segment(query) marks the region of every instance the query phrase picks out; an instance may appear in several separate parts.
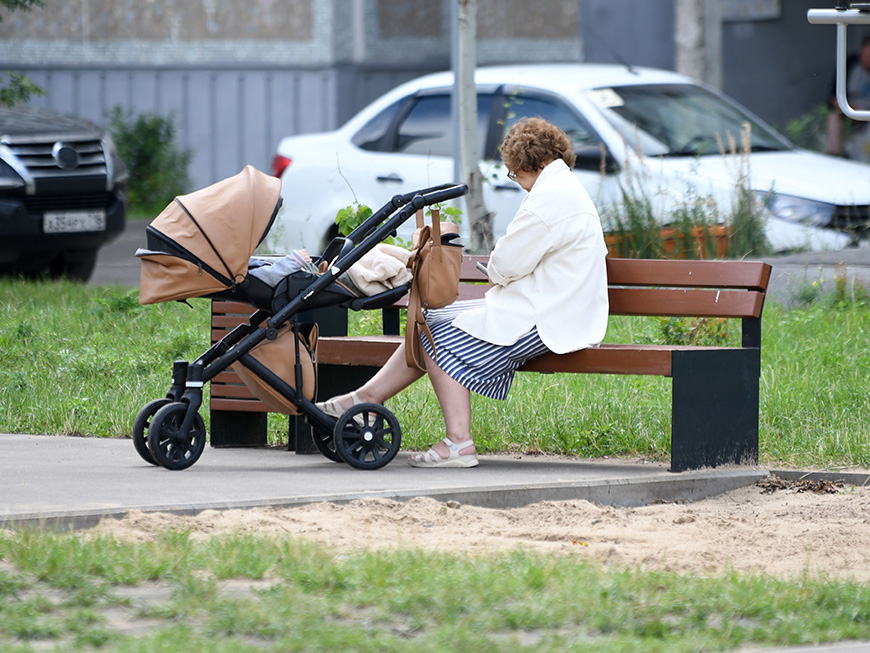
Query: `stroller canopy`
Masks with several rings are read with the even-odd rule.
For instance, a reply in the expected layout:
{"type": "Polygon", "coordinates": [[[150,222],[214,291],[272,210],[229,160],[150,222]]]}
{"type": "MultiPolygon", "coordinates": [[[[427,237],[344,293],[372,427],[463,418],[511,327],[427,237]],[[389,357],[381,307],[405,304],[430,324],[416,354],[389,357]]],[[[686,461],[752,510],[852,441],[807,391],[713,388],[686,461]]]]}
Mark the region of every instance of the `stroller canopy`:
{"type": "Polygon", "coordinates": [[[231,288],[245,279],[252,254],[268,233],[281,205],[281,180],[247,166],[238,174],[195,192],[178,197],[158,215],[146,229],[147,247],[136,252],[141,261],[139,303],[146,304],[204,296],[231,288]]]}

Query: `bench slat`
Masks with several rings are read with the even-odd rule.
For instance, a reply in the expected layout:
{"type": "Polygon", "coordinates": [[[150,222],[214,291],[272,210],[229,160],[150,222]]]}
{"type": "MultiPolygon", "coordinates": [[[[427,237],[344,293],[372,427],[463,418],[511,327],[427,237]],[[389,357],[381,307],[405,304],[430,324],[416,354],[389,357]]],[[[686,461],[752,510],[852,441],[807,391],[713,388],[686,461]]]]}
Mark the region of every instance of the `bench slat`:
{"type": "Polygon", "coordinates": [[[233,399],[227,398],[211,397],[210,402],[210,409],[214,411],[225,411],[266,413],[272,412],[272,409],[266,404],[256,399],[233,399]]]}
{"type": "Polygon", "coordinates": [[[665,346],[651,346],[606,344],[596,348],[591,348],[565,354],[549,353],[528,361],[519,369],[523,371],[533,371],[544,373],[570,372],[575,373],[601,373],[672,376],[671,354],[674,348],[665,346]]]}
{"type": "MultiPolygon", "coordinates": [[[[684,288],[636,288],[612,287],[608,289],[611,315],[715,317],[736,318],[759,317],[762,313],[764,294],[753,290],[691,290],[684,288]]],[[[491,285],[472,285],[464,284],[460,286],[459,300],[481,299],[491,285]]],[[[406,298],[395,307],[405,307],[408,303],[406,298]]]]}
{"type": "MultiPolygon", "coordinates": [[[[617,343],[605,343],[596,348],[591,348],[565,354],[548,353],[529,361],[521,367],[520,371],[531,371],[543,373],[558,373],[562,372],[672,376],[672,355],[674,351],[708,349],[717,351],[731,348],[715,347],[623,344],[617,343]]],[[[319,340],[318,363],[332,365],[357,365],[382,367],[397,348],[404,345],[404,338],[399,336],[352,336],[348,337],[324,337],[319,340]]]]}
{"type": "Polygon", "coordinates": [[[404,345],[404,336],[349,336],[347,337],[321,337],[318,342],[317,357],[317,364],[375,366],[382,367],[397,348],[404,345]]]}
{"type": "Polygon", "coordinates": [[[729,288],[739,288],[766,291],[771,271],[771,265],[762,262],[746,261],[719,261],[624,259],[609,259],[607,261],[608,284],[614,285],[729,288]]]}
{"type": "Polygon", "coordinates": [[[760,317],[762,312],[764,297],[763,293],[755,291],[672,289],[657,288],[610,288],[608,293],[610,303],[609,314],[646,316],[752,318],[760,317]]]}
{"type": "Polygon", "coordinates": [[[227,384],[234,384],[243,385],[243,382],[232,368],[228,368],[227,370],[216,375],[212,382],[212,383],[227,384]]]}
{"type": "Polygon", "coordinates": [[[230,331],[241,323],[246,323],[248,320],[247,316],[233,315],[224,315],[216,314],[212,316],[212,326],[221,328],[227,331],[230,331]]]}
{"type": "Polygon", "coordinates": [[[212,300],[212,314],[234,314],[249,315],[253,314],[256,309],[249,305],[241,302],[236,302],[228,300],[212,300]]]}
{"type": "Polygon", "coordinates": [[[211,382],[211,397],[230,398],[243,398],[250,399],[252,395],[249,389],[243,385],[232,385],[211,382]]]}
{"type": "Polygon", "coordinates": [[[488,256],[477,255],[473,256],[465,255],[462,258],[462,263],[460,273],[460,282],[484,282],[488,281],[488,277],[476,268],[476,264],[479,262],[485,265],[488,261],[488,256]]]}

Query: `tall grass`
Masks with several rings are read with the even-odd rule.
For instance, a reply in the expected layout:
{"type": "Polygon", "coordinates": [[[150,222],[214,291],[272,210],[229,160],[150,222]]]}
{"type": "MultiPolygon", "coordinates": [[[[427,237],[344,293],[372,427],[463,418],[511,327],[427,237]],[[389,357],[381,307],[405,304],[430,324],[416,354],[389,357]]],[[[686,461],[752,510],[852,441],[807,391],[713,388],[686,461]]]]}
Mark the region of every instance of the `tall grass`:
{"type": "Polygon", "coordinates": [[[625,173],[619,178],[620,202],[613,204],[602,203],[600,210],[608,232],[611,254],[627,258],[682,258],[695,259],[756,257],[764,254],[769,250],[764,233],[764,215],[762,207],[750,187],[751,134],[747,123],[739,136],[740,142],[731,134],[717,140],[720,156],[734,178],[733,198],[726,214],[712,196],[699,193],[691,179],[685,180],[685,190],[677,197],[668,197],[669,190],[655,187],[648,162],[639,154],[636,163],[624,162],[625,173]]]}
{"type": "MultiPolygon", "coordinates": [[[[190,300],[192,308],[179,302],[139,307],[134,291],[57,283],[1,280],[0,285],[0,431],[118,437],[128,436],[134,416],[146,402],[166,395],[172,364],[176,358],[194,359],[209,346],[209,308],[207,300],[190,300]]],[[[769,304],[763,319],[760,431],[762,463],[821,467],[870,466],[870,346],[870,310],[859,286],[857,294],[838,293],[792,311],[769,304]]],[[[670,436],[670,380],[657,377],[597,375],[544,375],[520,373],[506,402],[473,397],[473,435],[481,452],[538,451],[584,456],[621,455],[656,459],[668,457],[670,436]]],[[[652,318],[613,317],[605,340],[612,342],[698,342],[699,337],[718,343],[739,344],[739,323],[731,321],[677,321],[652,318]]],[[[402,424],[404,448],[424,448],[443,435],[443,419],[429,382],[424,379],[387,403],[402,424]]],[[[286,440],[286,418],[275,416],[270,421],[273,441],[286,440]]],[[[376,329],[375,313],[362,313],[354,328],[376,329]]],[[[208,410],[201,411],[208,425],[208,410]]]]}

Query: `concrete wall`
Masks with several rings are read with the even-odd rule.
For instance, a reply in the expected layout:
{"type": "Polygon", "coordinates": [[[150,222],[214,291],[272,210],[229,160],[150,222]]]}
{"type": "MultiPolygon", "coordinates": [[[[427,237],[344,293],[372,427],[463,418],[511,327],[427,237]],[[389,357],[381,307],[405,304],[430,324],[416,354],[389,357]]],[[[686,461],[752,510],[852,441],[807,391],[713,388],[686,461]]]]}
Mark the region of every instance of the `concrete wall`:
{"type": "MultiPolygon", "coordinates": [[[[721,30],[722,90],[773,124],[782,127],[789,121],[815,108],[827,98],[834,77],[836,33],[834,27],[810,25],[806,18],[809,8],[832,8],[832,0],[769,0],[765,2],[744,2],[740,0],[718,0],[724,15],[721,30]],[[767,12],[751,10],[758,7],[767,8],[767,12]]],[[[580,0],[580,27],[586,62],[618,62],[622,60],[632,64],[675,69],[673,0],[580,0]]],[[[870,27],[849,27],[850,52],[857,52],[865,34],[870,33],[870,27]]]]}
{"type": "MultiPolygon", "coordinates": [[[[834,3],[827,0],[783,0],[781,6],[781,18],[777,20],[739,21],[726,21],[723,26],[723,45],[724,69],[723,90],[777,126],[783,126],[790,120],[811,110],[827,100],[834,80],[836,61],[836,29],[832,26],[811,25],[807,20],[807,11],[812,8],[832,8],[834,3]]],[[[850,52],[857,53],[864,37],[870,31],[866,26],[853,26],[848,28],[850,52]]]]}
{"type": "MultiPolygon", "coordinates": [[[[447,0],[132,0],[82,0],[78,2],[51,2],[31,12],[4,12],[0,28],[0,69],[23,71],[48,92],[31,103],[101,122],[112,107],[175,117],[181,146],[195,150],[190,170],[193,185],[198,188],[235,173],[247,163],[267,171],[279,140],[286,135],[334,129],[382,93],[417,75],[450,67],[451,12],[447,0]]],[[[530,14],[525,0],[480,0],[479,61],[485,63],[521,60],[578,60],[580,53],[576,0],[546,0],[530,14]]]]}
{"type": "Polygon", "coordinates": [[[583,44],[585,61],[600,63],[625,63],[673,70],[675,57],[673,32],[674,18],[673,0],[645,0],[641,3],[634,0],[580,0],[580,31],[583,44]]]}

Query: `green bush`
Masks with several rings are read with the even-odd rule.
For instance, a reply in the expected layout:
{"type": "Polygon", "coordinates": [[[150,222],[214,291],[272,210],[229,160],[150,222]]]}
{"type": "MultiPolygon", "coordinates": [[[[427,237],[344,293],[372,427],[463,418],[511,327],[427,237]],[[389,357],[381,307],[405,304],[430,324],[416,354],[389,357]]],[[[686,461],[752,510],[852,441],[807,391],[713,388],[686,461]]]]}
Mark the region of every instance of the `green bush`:
{"type": "Polygon", "coordinates": [[[734,197],[729,211],[724,213],[712,196],[700,194],[691,177],[687,177],[685,189],[680,196],[675,198],[667,216],[658,215],[651,193],[663,193],[663,189],[651,189],[649,171],[642,160],[631,169],[626,161],[626,174],[618,180],[622,202],[599,206],[603,223],[608,229],[610,255],[626,258],[682,258],[693,259],[758,257],[766,254],[769,248],[764,231],[764,208],[749,186],[749,155],[751,148],[749,126],[745,125],[739,141],[729,133],[726,140],[716,138],[723,164],[732,170],[735,178],[734,197]],[[721,252],[718,232],[724,230],[721,252]]]}
{"type": "MultiPolygon", "coordinates": [[[[828,105],[822,104],[809,111],[789,121],[785,126],[783,130],[790,140],[799,147],[820,152],[824,150],[824,135],[826,122],[831,109],[828,105]]],[[[847,121],[843,120],[845,130],[847,121]]]]}
{"type": "Polygon", "coordinates": [[[135,115],[116,106],[109,114],[109,132],[130,172],[128,203],[132,214],[140,213],[151,216],[156,215],[176,196],[188,192],[190,181],[187,168],[192,156],[192,149],[180,150],[176,142],[177,129],[173,117],[164,117],[149,113],[135,115]]]}

